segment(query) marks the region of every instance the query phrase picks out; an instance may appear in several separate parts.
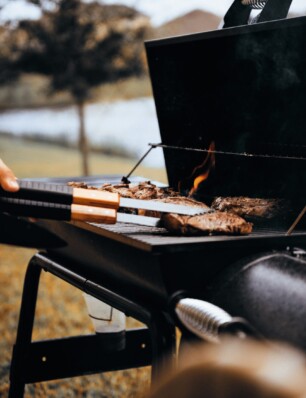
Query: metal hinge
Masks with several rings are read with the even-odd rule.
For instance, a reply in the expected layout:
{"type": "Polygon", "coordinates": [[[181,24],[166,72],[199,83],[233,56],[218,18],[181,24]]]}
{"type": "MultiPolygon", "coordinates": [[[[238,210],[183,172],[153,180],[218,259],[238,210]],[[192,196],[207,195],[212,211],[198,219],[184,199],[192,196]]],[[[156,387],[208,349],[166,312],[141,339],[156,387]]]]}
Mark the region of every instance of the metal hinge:
{"type": "Polygon", "coordinates": [[[292,247],[287,247],[287,251],[289,251],[291,255],[297,258],[306,259],[306,250],[301,248],[295,248],[297,247],[291,248],[292,247]]]}

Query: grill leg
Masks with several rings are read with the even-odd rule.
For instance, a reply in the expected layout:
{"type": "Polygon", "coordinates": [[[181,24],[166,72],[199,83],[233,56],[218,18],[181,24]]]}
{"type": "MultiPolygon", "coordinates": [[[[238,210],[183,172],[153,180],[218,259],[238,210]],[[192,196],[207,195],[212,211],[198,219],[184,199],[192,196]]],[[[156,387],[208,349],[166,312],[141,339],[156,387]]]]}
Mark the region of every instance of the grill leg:
{"type": "MultiPolygon", "coordinates": [[[[37,255],[30,260],[25,277],[17,333],[16,342],[13,351],[10,375],[10,383],[9,398],[23,398],[24,394],[25,384],[30,381],[26,378],[27,372],[27,366],[31,366],[33,358],[33,349],[32,334],[34,323],[36,305],[41,269],[48,269],[48,259],[40,260],[41,255],[37,255]]],[[[136,354],[139,355],[138,339],[136,345],[128,355],[128,362],[124,356],[124,354],[116,359],[114,364],[108,369],[107,365],[103,371],[107,371],[121,369],[125,369],[152,364],[152,381],[158,379],[164,372],[169,371],[169,367],[174,366],[176,358],[176,340],[175,327],[169,318],[166,313],[152,312],[137,306],[131,311],[131,307],[129,302],[129,311],[133,313],[134,317],[147,325],[149,330],[150,338],[147,342],[142,342],[141,352],[144,357],[141,362],[130,359],[136,354]],[[122,366],[121,361],[125,361],[122,366]]],[[[119,298],[114,294],[117,299],[113,302],[108,302],[107,298],[105,302],[111,305],[118,301],[119,310],[125,309],[122,303],[123,299],[119,298]]],[[[104,301],[103,288],[99,286],[99,290],[101,294],[97,295],[100,300],[104,301]]],[[[49,374],[43,376],[40,380],[49,380],[49,374]]],[[[83,370],[72,376],[86,374],[85,370],[83,370]]],[[[63,374],[58,374],[56,378],[62,378],[63,374]]],[[[143,341],[143,336],[139,336],[139,341],[143,341]]],[[[74,284],[78,287],[73,281],[67,282],[74,284]]],[[[90,292],[94,294],[96,290],[90,292]]]]}
{"type": "Polygon", "coordinates": [[[169,319],[166,314],[161,313],[157,313],[152,316],[152,322],[148,326],[151,334],[152,344],[152,381],[158,380],[160,376],[164,374],[170,370],[169,368],[176,366],[176,333],[175,328],[173,324],[169,319]]]}
{"type": "Polygon", "coordinates": [[[25,382],[23,378],[24,371],[23,367],[28,363],[27,358],[31,343],[37,297],[41,268],[36,265],[35,258],[34,256],[29,263],[25,277],[20,312],[17,333],[16,342],[13,351],[10,375],[10,381],[9,398],[22,398],[24,395],[25,382]]]}

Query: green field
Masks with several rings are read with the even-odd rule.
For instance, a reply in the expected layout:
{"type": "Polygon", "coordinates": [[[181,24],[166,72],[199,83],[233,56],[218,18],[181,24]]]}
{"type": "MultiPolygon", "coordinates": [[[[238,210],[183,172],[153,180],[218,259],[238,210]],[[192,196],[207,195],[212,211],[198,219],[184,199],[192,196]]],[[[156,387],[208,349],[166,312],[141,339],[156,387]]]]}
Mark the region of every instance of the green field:
{"type": "MultiPolygon", "coordinates": [[[[74,176],[82,176],[80,155],[77,150],[63,147],[35,142],[25,141],[19,138],[0,137],[0,156],[13,170],[18,178],[32,177],[51,177],[74,176]]],[[[90,155],[90,175],[113,174],[126,175],[132,168],[135,164],[136,160],[122,158],[95,153],[90,155]]],[[[163,183],[167,181],[165,169],[149,168],[140,166],[133,174],[153,180],[157,180],[163,183]]]]}

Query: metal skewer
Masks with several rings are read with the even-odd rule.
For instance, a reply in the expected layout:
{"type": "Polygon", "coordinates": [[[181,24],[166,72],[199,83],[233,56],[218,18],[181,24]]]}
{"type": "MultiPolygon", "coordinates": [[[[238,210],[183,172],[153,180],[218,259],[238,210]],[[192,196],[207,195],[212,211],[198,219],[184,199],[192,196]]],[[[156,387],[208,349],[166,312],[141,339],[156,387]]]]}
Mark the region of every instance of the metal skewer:
{"type": "Polygon", "coordinates": [[[213,153],[219,155],[237,156],[242,157],[265,158],[273,159],[288,160],[306,161],[306,157],[291,156],[287,156],[270,154],[261,154],[242,152],[236,152],[228,151],[216,150],[201,148],[195,148],[175,146],[171,145],[160,144],[156,144],[148,143],[153,148],[159,148],[176,150],[191,151],[196,152],[213,153]]]}
{"type": "Polygon", "coordinates": [[[150,148],[147,151],[140,159],[132,169],[127,175],[122,177],[122,183],[130,183],[129,178],[136,169],[143,161],[148,155],[152,149],[158,148],[178,150],[192,151],[197,152],[211,153],[223,155],[236,156],[244,157],[267,158],[280,159],[291,160],[306,161],[306,157],[288,156],[275,155],[263,154],[244,153],[225,151],[215,150],[199,148],[179,147],[180,146],[167,145],[160,143],[149,143],[150,148]]]}
{"type": "Polygon", "coordinates": [[[156,148],[158,144],[157,145],[153,144],[149,144],[150,146],[150,147],[146,152],[140,159],[132,169],[127,175],[122,177],[122,183],[126,183],[126,184],[130,183],[129,178],[136,169],[148,155],[151,151],[151,150],[156,148]]]}
{"type": "Polygon", "coordinates": [[[294,230],[298,224],[305,214],[306,212],[306,206],[305,206],[296,219],[289,229],[286,234],[287,236],[291,235],[291,234],[294,230]]]}

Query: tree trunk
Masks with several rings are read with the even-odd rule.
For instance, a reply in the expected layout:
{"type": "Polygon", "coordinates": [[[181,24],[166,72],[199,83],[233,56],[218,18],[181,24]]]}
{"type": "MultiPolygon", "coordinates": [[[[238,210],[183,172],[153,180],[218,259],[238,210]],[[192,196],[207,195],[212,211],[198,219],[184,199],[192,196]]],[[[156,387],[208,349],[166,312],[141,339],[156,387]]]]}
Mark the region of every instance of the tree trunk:
{"type": "Polygon", "coordinates": [[[89,164],[88,160],[89,156],[89,150],[88,141],[86,136],[85,125],[85,117],[84,113],[85,103],[82,101],[77,103],[78,112],[79,118],[79,149],[81,153],[82,159],[82,171],[85,177],[89,175],[89,164]]]}

